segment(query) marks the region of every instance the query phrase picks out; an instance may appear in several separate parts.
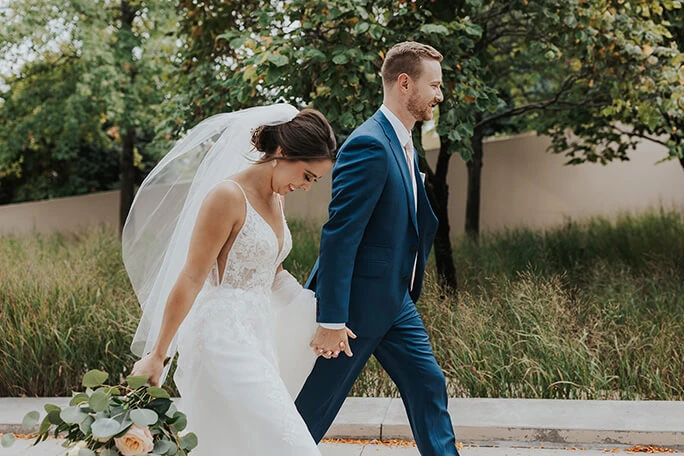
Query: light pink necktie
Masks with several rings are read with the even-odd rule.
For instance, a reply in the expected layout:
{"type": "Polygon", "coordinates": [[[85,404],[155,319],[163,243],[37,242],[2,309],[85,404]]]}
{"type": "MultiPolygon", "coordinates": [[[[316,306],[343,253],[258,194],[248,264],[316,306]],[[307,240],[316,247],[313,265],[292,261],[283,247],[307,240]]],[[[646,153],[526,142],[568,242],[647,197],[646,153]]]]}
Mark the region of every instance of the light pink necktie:
{"type": "MultiPolygon", "coordinates": [[[[414,203],[414,207],[417,214],[417,185],[415,177],[413,158],[414,157],[413,146],[411,142],[408,142],[404,148],[406,158],[410,173],[413,192],[414,203]]],[[[409,291],[412,291],[414,283],[417,265],[417,252],[414,259],[414,264],[410,283],[409,287],[409,291]]]]}

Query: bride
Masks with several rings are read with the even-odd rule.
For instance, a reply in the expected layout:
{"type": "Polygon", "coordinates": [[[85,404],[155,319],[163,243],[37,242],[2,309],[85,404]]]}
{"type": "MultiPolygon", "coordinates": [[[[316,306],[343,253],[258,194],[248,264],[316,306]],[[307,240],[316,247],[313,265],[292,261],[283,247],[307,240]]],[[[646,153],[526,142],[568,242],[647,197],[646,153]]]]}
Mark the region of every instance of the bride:
{"type": "Polygon", "coordinates": [[[315,301],[311,291],[303,289],[281,266],[293,244],[283,213],[283,196],[298,189],[308,191],[313,183],[332,168],[336,147],[333,131],[324,116],[316,110],[297,111],[293,106],[282,104],[217,115],[198,124],[154,169],[140,187],[122,234],[124,263],[144,312],[132,345],[133,352],[141,357],[132,370],[133,375],[148,375],[152,384],[162,384],[167,373],[164,360],[179,353],[175,380],[182,397],[190,428],[198,435],[199,445],[193,455],[321,455],[293,401],[316,360],[308,344],[315,330],[315,301]]]}

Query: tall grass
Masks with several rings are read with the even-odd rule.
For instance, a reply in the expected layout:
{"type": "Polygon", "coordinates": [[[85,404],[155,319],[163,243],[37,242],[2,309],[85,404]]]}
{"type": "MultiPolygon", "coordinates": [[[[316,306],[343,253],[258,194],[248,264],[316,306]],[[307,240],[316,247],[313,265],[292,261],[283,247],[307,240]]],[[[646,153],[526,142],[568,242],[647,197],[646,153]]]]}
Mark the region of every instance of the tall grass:
{"type": "Polygon", "coordinates": [[[128,348],[139,318],[139,307],[130,286],[121,261],[118,236],[111,230],[97,229],[74,235],[3,236],[0,240],[0,396],[48,396],[69,394],[72,389],[80,389],[80,379],[84,372],[93,368],[103,368],[115,376],[132,365],[134,359],[128,348]]]}
{"type": "MultiPolygon", "coordinates": [[[[648,399],[684,399],[684,226],[681,214],[663,212],[621,217],[613,223],[600,218],[543,232],[520,230],[483,234],[478,245],[464,238],[456,239],[454,249],[460,288],[456,294],[443,293],[430,270],[419,306],[453,396],[648,399]]],[[[79,387],[80,376],[89,368],[100,368],[118,377],[135,361],[128,349],[140,312],[121,262],[118,236],[112,230],[100,229],[69,235],[0,236],[0,396],[62,396],[79,387]]],[[[317,254],[319,226],[291,220],[294,248],[284,266],[304,282],[317,254]]],[[[397,395],[395,386],[373,359],[354,386],[353,395],[397,395]]]]}
{"type": "MultiPolygon", "coordinates": [[[[637,216],[625,215],[612,222],[600,218],[543,232],[522,229],[483,234],[478,244],[461,237],[455,242],[454,249],[460,289],[455,295],[446,294],[437,286],[434,276],[429,276],[419,306],[430,335],[435,353],[449,381],[450,394],[454,396],[614,399],[684,399],[684,221],[682,215],[674,212],[652,212],[637,216]]],[[[376,363],[370,363],[353,391],[357,395],[397,395],[396,388],[376,363]]]]}

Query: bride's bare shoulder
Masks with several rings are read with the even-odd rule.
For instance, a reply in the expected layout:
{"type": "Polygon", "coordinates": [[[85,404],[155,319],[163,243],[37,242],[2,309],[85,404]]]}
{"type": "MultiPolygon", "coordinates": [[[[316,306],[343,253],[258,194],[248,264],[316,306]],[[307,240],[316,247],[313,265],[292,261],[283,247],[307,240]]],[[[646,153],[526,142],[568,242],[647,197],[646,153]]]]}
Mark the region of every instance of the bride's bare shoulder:
{"type": "Polygon", "coordinates": [[[231,181],[222,181],[213,188],[207,195],[204,200],[203,206],[215,216],[229,216],[238,217],[245,212],[245,197],[242,191],[238,185],[231,181]]]}

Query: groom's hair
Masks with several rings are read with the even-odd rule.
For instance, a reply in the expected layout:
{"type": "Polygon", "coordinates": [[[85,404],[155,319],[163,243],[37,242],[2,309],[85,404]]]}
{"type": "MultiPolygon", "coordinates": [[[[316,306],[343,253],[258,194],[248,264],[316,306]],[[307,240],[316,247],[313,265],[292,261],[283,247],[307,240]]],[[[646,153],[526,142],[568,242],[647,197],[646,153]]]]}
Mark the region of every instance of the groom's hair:
{"type": "Polygon", "coordinates": [[[396,44],[387,52],[381,69],[381,73],[384,85],[389,86],[395,83],[400,74],[405,73],[413,79],[420,78],[422,71],[422,60],[434,60],[441,62],[443,58],[442,54],[434,48],[428,45],[413,41],[407,41],[396,44]]]}

